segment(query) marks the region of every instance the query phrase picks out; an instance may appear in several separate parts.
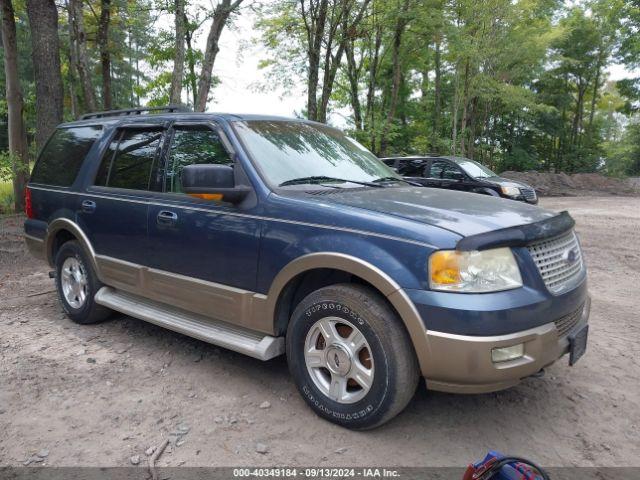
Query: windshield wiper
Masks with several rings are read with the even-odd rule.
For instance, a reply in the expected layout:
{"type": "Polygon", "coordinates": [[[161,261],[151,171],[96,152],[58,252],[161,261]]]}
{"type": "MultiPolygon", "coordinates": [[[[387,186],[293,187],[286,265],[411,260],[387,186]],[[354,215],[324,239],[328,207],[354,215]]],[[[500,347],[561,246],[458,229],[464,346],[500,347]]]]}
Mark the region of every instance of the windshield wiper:
{"type": "Polygon", "coordinates": [[[322,182],[333,181],[341,182],[346,183],[352,183],[372,187],[383,188],[383,185],[378,184],[370,182],[359,181],[355,180],[344,179],[326,176],[309,176],[307,177],[303,177],[291,179],[283,182],[279,184],[280,187],[284,186],[304,184],[321,184],[322,182]]]}
{"type": "Polygon", "coordinates": [[[413,186],[423,186],[419,183],[407,180],[403,178],[396,177],[390,176],[386,176],[388,177],[383,177],[373,180],[373,182],[381,182],[392,181],[403,182],[413,186]]]}

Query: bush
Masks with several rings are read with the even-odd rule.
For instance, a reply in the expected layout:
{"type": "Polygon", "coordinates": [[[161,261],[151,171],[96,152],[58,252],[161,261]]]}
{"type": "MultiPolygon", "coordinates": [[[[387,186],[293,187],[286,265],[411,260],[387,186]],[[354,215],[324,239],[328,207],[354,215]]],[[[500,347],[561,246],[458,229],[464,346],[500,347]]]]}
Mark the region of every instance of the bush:
{"type": "MultiPolygon", "coordinates": [[[[21,165],[21,162],[15,162],[19,159],[13,154],[7,151],[0,152],[0,213],[9,213],[14,211],[14,195],[13,190],[14,168],[14,164],[21,165]]],[[[28,166],[23,167],[26,168],[28,174],[28,166]]]]}
{"type": "Polygon", "coordinates": [[[0,214],[6,214],[14,212],[14,198],[13,187],[12,182],[0,182],[0,214]]]}

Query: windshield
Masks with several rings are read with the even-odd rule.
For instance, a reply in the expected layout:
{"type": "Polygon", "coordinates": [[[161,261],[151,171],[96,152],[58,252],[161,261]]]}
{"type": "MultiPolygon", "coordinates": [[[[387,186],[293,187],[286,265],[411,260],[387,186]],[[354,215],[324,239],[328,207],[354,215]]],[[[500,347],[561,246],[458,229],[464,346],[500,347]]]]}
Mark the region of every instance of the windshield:
{"type": "Polygon", "coordinates": [[[456,159],[456,163],[470,176],[476,178],[485,178],[498,176],[489,169],[485,167],[479,163],[469,159],[456,159]]]}
{"type": "Polygon", "coordinates": [[[252,120],[235,123],[236,130],[262,173],[270,184],[279,186],[284,183],[295,184],[297,179],[302,179],[299,183],[343,183],[350,180],[356,182],[371,182],[381,179],[400,179],[397,174],[364,147],[338,130],[322,125],[292,121],[252,120]]]}

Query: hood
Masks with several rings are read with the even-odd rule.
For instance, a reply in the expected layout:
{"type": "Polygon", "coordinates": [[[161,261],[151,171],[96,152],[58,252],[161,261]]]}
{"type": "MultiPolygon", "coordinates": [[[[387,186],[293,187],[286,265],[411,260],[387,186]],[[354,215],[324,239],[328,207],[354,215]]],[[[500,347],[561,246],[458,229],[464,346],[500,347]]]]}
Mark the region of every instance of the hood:
{"type": "Polygon", "coordinates": [[[511,186],[529,188],[533,188],[528,185],[519,181],[513,180],[498,176],[493,177],[483,178],[482,177],[481,181],[493,184],[499,186],[511,186]]]}
{"type": "Polygon", "coordinates": [[[322,196],[324,201],[374,211],[408,219],[448,230],[463,236],[469,236],[509,227],[527,224],[550,218],[558,214],[547,210],[520,202],[485,195],[422,187],[388,187],[382,188],[332,190],[322,196]]]}

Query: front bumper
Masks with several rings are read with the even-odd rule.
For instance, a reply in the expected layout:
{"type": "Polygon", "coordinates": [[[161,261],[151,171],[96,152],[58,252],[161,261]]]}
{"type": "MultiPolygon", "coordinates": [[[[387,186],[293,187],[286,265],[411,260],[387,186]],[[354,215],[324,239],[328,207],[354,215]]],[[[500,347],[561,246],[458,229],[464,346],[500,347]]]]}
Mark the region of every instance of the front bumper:
{"type": "Polygon", "coordinates": [[[590,311],[590,298],[587,297],[579,314],[579,319],[570,330],[561,335],[555,321],[520,332],[494,336],[469,336],[430,331],[426,332],[429,349],[429,362],[422,372],[428,388],[432,390],[459,393],[483,393],[505,389],[517,384],[522,379],[532,375],[553,363],[569,351],[569,335],[588,323],[590,311]],[[515,360],[497,363],[492,362],[491,353],[493,348],[511,346],[524,342],[524,356],[515,360]]]}

